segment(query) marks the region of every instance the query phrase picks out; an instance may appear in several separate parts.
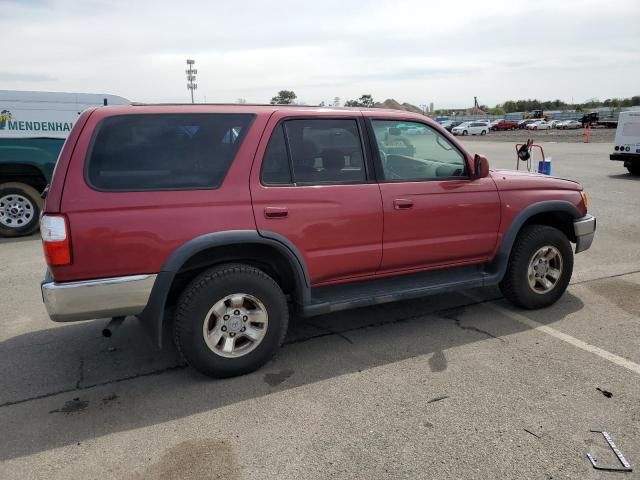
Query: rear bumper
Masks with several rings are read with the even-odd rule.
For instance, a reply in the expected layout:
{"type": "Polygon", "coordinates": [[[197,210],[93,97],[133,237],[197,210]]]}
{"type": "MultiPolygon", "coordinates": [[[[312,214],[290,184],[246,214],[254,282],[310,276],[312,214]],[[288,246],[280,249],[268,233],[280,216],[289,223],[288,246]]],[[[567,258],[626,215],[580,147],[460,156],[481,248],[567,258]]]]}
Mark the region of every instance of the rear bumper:
{"type": "Polygon", "coordinates": [[[587,215],[574,221],[573,225],[576,238],[576,244],[575,253],[579,253],[588,249],[589,249],[593,241],[596,229],[596,218],[591,215],[587,215]]]}
{"type": "Polygon", "coordinates": [[[626,166],[627,163],[640,162],[640,153],[615,153],[610,155],[610,160],[615,161],[624,161],[626,166]]]}
{"type": "Polygon", "coordinates": [[[46,309],[51,319],[58,322],[67,322],[92,319],[140,314],[146,306],[157,275],[149,274],[71,282],[57,283],[51,279],[48,271],[41,285],[42,294],[46,309]]]}

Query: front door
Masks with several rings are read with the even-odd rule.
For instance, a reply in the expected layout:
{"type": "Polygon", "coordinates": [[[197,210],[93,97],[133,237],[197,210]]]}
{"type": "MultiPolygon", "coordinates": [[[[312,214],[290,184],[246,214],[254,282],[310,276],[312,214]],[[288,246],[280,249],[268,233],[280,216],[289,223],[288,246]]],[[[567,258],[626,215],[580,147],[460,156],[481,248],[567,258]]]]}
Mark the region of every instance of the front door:
{"type": "Polygon", "coordinates": [[[423,269],[483,262],[489,259],[496,247],[500,217],[500,204],[496,186],[490,177],[478,179],[470,179],[467,156],[443,135],[428,125],[414,122],[378,119],[372,118],[370,126],[379,151],[379,174],[384,216],[383,258],[380,273],[413,269],[423,269]],[[415,129],[397,129],[398,123],[414,123],[415,129]]]}
{"type": "Polygon", "coordinates": [[[270,120],[267,131],[272,133],[261,140],[252,172],[251,192],[257,228],[261,233],[274,232],[285,237],[297,248],[304,258],[313,285],[374,274],[379,267],[382,255],[382,203],[378,184],[374,182],[366,159],[361,132],[364,126],[362,117],[352,112],[345,112],[332,118],[311,116],[288,118],[286,112],[276,112],[270,120]]]}

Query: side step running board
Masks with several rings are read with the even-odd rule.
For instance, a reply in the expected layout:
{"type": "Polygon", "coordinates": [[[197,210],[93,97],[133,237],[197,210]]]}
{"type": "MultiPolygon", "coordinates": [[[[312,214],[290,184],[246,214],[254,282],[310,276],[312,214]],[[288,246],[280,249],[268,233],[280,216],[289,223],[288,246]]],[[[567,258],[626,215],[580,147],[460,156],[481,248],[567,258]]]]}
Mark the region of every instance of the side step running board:
{"type": "Polygon", "coordinates": [[[479,266],[467,266],[384,278],[360,282],[324,287],[317,287],[311,290],[311,301],[303,307],[303,316],[314,316],[354,308],[418,298],[433,294],[470,288],[482,287],[497,284],[499,280],[497,276],[488,274],[479,266]]]}

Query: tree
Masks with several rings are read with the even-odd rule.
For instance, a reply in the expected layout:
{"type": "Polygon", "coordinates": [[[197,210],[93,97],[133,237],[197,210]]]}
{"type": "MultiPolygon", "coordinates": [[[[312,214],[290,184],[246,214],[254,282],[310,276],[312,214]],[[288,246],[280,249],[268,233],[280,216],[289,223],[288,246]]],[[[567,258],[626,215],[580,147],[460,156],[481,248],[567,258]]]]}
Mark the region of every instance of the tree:
{"type": "Polygon", "coordinates": [[[278,94],[271,99],[270,104],[293,104],[297,98],[297,95],[293,91],[285,90],[280,90],[278,94]]]}
{"type": "Polygon", "coordinates": [[[364,94],[357,100],[349,100],[345,102],[345,106],[350,107],[361,107],[370,108],[374,107],[375,103],[371,94],[364,94]]]}
{"type": "Polygon", "coordinates": [[[491,115],[503,115],[506,113],[504,109],[499,105],[498,105],[494,108],[490,108],[487,112],[491,115]]]}

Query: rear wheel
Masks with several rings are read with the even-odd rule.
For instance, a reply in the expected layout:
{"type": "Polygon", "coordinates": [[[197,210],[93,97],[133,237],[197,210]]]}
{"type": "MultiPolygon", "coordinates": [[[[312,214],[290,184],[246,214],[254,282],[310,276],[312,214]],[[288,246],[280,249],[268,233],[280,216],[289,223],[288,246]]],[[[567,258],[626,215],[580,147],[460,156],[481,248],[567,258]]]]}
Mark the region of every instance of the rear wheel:
{"type": "Polygon", "coordinates": [[[486,135],[487,131],[486,130],[482,130],[481,132],[481,136],[482,136],[486,135]]]}
{"type": "Polygon", "coordinates": [[[569,240],[562,232],[555,228],[542,225],[531,225],[523,228],[519,234],[513,247],[506,272],[500,284],[500,288],[504,296],[515,305],[527,309],[534,309],[546,307],[556,302],[562,296],[568,285],[573,271],[573,254],[569,240]]]}
{"type": "Polygon", "coordinates": [[[174,333],[176,344],[184,359],[197,370],[207,375],[220,378],[245,374],[260,368],[275,354],[284,339],[288,324],[288,308],[284,294],[276,282],[262,271],[246,264],[228,264],[207,270],[194,279],[183,291],[178,301],[175,318],[174,333]]]}
{"type": "Polygon", "coordinates": [[[462,133],[463,137],[464,136],[468,135],[468,131],[466,130],[465,129],[462,133]]]}
{"type": "Polygon", "coordinates": [[[0,236],[9,237],[17,237],[31,234],[37,230],[40,212],[42,207],[42,201],[37,190],[28,185],[20,183],[6,183],[0,185],[0,236]]]}

